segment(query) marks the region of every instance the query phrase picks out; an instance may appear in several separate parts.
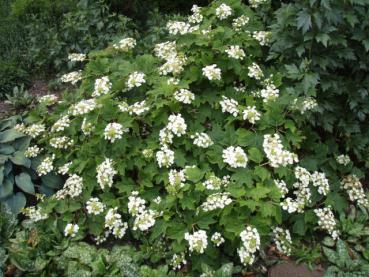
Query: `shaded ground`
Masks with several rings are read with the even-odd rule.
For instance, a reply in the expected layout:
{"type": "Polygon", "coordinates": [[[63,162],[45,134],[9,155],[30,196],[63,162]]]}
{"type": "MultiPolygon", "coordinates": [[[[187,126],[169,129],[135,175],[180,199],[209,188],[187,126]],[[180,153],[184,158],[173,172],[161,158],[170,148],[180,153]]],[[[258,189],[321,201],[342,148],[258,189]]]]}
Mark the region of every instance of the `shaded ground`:
{"type": "Polygon", "coordinates": [[[274,266],[269,269],[268,273],[268,277],[323,277],[324,275],[324,270],[322,269],[318,269],[311,271],[305,266],[303,265],[297,265],[291,262],[288,262],[280,264],[274,266]]]}

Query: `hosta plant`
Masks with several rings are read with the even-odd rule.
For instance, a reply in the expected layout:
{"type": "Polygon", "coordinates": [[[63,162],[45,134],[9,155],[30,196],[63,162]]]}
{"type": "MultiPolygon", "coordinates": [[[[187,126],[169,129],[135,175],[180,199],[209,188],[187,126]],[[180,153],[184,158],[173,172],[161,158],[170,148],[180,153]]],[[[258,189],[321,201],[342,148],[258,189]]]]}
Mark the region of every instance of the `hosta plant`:
{"type": "MultiPolygon", "coordinates": [[[[293,95],[284,90],[281,75],[273,69],[273,64],[265,61],[264,50],[268,43],[269,33],[265,31],[251,9],[235,0],[220,2],[215,0],[208,8],[192,7],[192,13],[186,21],[169,21],[166,27],[171,39],[155,45],[145,54],[135,53],[136,40],[129,38],[122,38],[103,51],[90,53],[85,70],[72,72],[62,77],[63,81],[73,83],[77,88],[51,109],[45,103],[37,108],[27,120],[36,122],[25,128],[34,135],[33,146],[45,149],[38,158],[37,171],[40,177],[57,172],[65,177],[63,188],[27,211],[30,218],[45,226],[56,226],[61,234],[72,240],[86,239],[100,245],[122,242],[132,244],[145,253],[147,262],[154,264],[170,264],[172,270],[196,274],[218,269],[220,264],[237,263],[234,272],[257,263],[265,245],[273,241],[280,253],[290,255],[293,237],[320,229],[336,239],[339,235],[335,219],[336,208],[328,206],[327,197],[334,192],[336,196],[341,194],[340,181],[336,171],[323,172],[318,168],[312,168],[299,149],[306,135],[296,127],[295,119],[302,119],[301,112],[309,112],[315,105],[295,103],[293,95]],[[285,227],[294,223],[293,234],[285,227]]],[[[344,180],[347,192],[354,185],[360,193],[350,193],[350,200],[367,207],[367,200],[358,177],[351,175],[344,180]]],[[[351,173],[345,162],[345,172],[351,173]]]]}

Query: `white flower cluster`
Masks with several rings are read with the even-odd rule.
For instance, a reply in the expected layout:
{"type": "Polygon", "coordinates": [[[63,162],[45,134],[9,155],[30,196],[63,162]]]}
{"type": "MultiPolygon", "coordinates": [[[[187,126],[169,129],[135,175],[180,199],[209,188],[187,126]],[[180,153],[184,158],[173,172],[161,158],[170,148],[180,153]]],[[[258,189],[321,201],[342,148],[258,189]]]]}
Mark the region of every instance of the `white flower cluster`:
{"type": "Polygon", "coordinates": [[[149,158],[153,157],[154,152],[153,151],[152,149],[148,148],[143,150],[142,149],[142,154],[145,158],[149,159],[149,158]]]}
{"type": "Polygon", "coordinates": [[[273,239],[275,244],[278,251],[279,252],[284,255],[289,256],[291,255],[292,247],[292,241],[290,233],[288,229],[284,229],[279,227],[275,227],[273,230],[274,239],[273,237],[273,239]]]}
{"type": "Polygon", "coordinates": [[[223,3],[217,8],[216,9],[216,16],[220,19],[222,20],[227,18],[232,15],[233,12],[231,7],[223,3]]]}
{"type": "Polygon", "coordinates": [[[260,120],[260,116],[261,116],[260,112],[257,111],[255,106],[247,106],[243,112],[243,118],[244,120],[248,120],[250,123],[255,124],[256,122],[256,121],[260,120]]]}
{"type": "Polygon", "coordinates": [[[40,207],[36,208],[35,206],[29,206],[31,207],[24,208],[22,212],[23,212],[23,214],[29,217],[31,221],[36,222],[43,220],[48,218],[48,214],[44,213],[40,207]]]}
{"type": "Polygon", "coordinates": [[[298,159],[297,155],[289,151],[285,150],[282,144],[279,134],[275,133],[277,134],[271,135],[268,134],[264,135],[263,148],[266,155],[270,162],[270,166],[277,168],[281,166],[286,166],[290,164],[297,163],[298,159]]]}
{"type": "Polygon", "coordinates": [[[30,137],[35,138],[39,136],[39,135],[45,131],[45,125],[41,124],[32,124],[24,130],[25,134],[29,135],[30,137]]]}
{"type": "Polygon", "coordinates": [[[104,203],[100,202],[99,198],[93,197],[89,199],[86,204],[87,213],[89,214],[98,215],[102,213],[105,210],[106,206],[104,203]]]}
{"type": "Polygon", "coordinates": [[[41,151],[43,149],[41,149],[36,145],[28,147],[24,153],[24,156],[28,158],[33,158],[37,156],[41,151]]]}
{"type": "Polygon", "coordinates": [[[268,103],[266,102],[273,101],[278,98],[279,94],[279,90],[274,84],[270,83],[269,83],[262,89],[261,89],[260,93],[260,97],[264,98],[263,99],[263,102],[268,103]]]}
{"type": "Polygon", "coordinates": [[[264,75],[259,65],[254,62],[248,68],[248,76],[257,80],[260,80],[264,75]]]}
{"type": "Polygon", "coordinates": [[[51,138],[49,143],[50,143],[51,146],[57,149],[66,149],[70,146],[73,145],[74,141],[68,137],[64,136],[61,137],[51,138]]]}
{"type": "Polygon", "coordinates": [[[179,137],[180,137],[186,133],[187,126],[184,119],[181,115],[182,114],[178,114],[176,115],[170,115],[168,119],[167,129],[169,130],[175,135],[179,137]]]}
{"type": "Polygon", "coordinates": [[[145,74],[144,73],[135,71],[136,72],[131,73],[128,77],[128,79],[126,84],[129,90],[135,87],[139,87],[143,84],[146,83],[145,76],[145,74]]]}
{"type": "Polygon", "coordinates": [[[145,231],[154,226],[155,222],[155,218],[158,214],[156,212],[150,209],[146,209],[146,205],[145,207],[146,202],[145,200],[138,196],[138,192],[137,191],[133,191],[129,197],[128,209],[129,213],[133,216],[135,216],[135,219],[133,225],[133,230],[137,230],[138,229],[142,231],[145,231]]]}
{"type": "Polygon", "coordinates": [[[230,180],[230,176],[228,175],[225,176],[221,179],[218,177],[212,174],[207,179],[203,184],[204,187],[209,190],[217,190],[221,189],[222,186],[226,187],[229,184],[230,180]]]}
{"type": "Polygon", "coordinates": [[[70,120],[68,116],[69,115],[64,115],[66,116],[63,116],[55,122],[51,128],[51,132],[59,132],[63,131],[70,126],[70,120]]]}
{"type": "Polygon", "coordinates": [[[68,55],[68,59],[71,61],[78,61],[76,62],[80,61],[79,62],[85,61],[86,57],[86,54],[78,53],[71,53],[68,55]]]}
{"type": "Polygon", "coordinates": [[[129,131],[129,129],[127,128],[123,128],[123,126],[121,124],[117,123],[110,123],[105,127],[104,134],[104,138],[112,143],[113,143],[117,140],[122,138],[123,133],[125,133],[129,131]]]}
{"type": "Polygon", "coordinates": [[[311,178],[313,185],[314,186],[318,188],[318,193],[322,194],[323,195],[327,195],[330,189],[329,184],[329,182],[325,175],[325,173],[315,171],[311,176],[311,178]]]}
{"type": "Polygon", "coordinates": [[[64,230],[64,234],[67,238],[67,236],[74,237],[75,237],[78,232],[79,228],[80,227],[76,224],[74,224],[68,223],[65,228],[64,230]]]}
{"type": "Polygon", "coordinates": [[[188,21],[193,24],[200,23],[202,22],[203,18],[203,16],[201,14],[201,8],[196,5],[193,5],[191,9],[191,11],[194,13],[188,17],[188,21]]]}
{"type": "Polygon", "coordinates": [[[349,196],[350,201],[357,201],[358,204],[365,207],[369,207],[369,202],[362,185],[359,179],[356,175],[348,175],[342,179],[341,183],[343,187],[347,192],[349,196]]]}
{"type": "Polygon", "coordinates": [[[234,19],[232,23],[232,25],[235,31],[241,31],[242,27],[246,25],[249,21],[249,17],[245,16],[247,15],[243,15],[239,17],[234,19]]]}
{"type": "Polygon", "coordinates": [[[224,238],[222,236],[219,232],[215,232],[211,237],[211,241],[218,247],[225,242],[224,238]]]}
{"type": "Polygon", "coordinates": [[[178,53],[177,55],[173,55],[167,58],[165,63],[159,68],[159,72],[160,74],[165,76],[172,73],[174,75],[178,75],[183,71],[185,63],[186,63],[187,59],[183,54],[179,55],[178,53]]]}
{"type": "Polygon", "coordinates": [[[195,145],[202,148],[207,148],[214,144],[214,143],[210,137],[210,136],[205,133],[200,133],[197,132],[193,135],[191,135],[191,139],[195,140],[193,141],[194,145],[195,145]]]}
{"type": "Polygon", "coordinates": [[[27,128],[25,124],[21,123],[22,124],[17,124],[12,128],[18,132],[23,133],[25,133],[27,128]]]}
{"type": "Polygon", "coordinates": [[[174,162],[174,152],[171,150],[165,145],[164,144],[161,148],[161,150],[156,153],[156,156],[159,167],[170,167],[174,162]]]}
{"type": "Polygon", "coordinates": [[[172,266],[173,270],[177,270],[181,269],[182,266],[187,264],[187,262],[185,258],[185,253],[181,252],[183,253],[178,254],[174,254],[171,260],[170,265],[172,266]]]}
{"type": "Polygon", "coordinates": [[[190,252],[196,252],[202,254],[207,247],[208,244],[206,231],[202,230],[197,230],[199,231],[196,231],[192,234],[188,234],[190,233],[186,232],[184,238],[188,241],[189,245],[189,248],[190,252]]]}
{"type": "Polygon", "coordinates": [[[113,160],[106,158],[105,158],[104,162],[98,165],[96,169],[97,173],[97,181],[101,188],[102,190],[106,187],[112,187],[113,183],[113,179],[114,177],[118,172],[114,169],[113,164],[113,160]]]}
{"type": "Polygon", "coordinates": [[[244,51],[240,46],[236,45],[230,45],[225,51],[228,55],[229,57],[234,59],[243,60],[246,55],[244,51]]]}
{"type": "Polygon", "coordinates": [[[166,126],[165,128],[161,129],[159,133],[159,136],[160,144],[163,145],[171,144],[173,142],[173,138],[174,136],[170,129],[169,130],[166,126]]]}
{"type": "Polygon", "coordinates": [[[256,31],[254,32],[253,33],[253,38],[257,40],[261,46],[263,46],[267,45],[270,41],[271,36],[271,32],[263,31],[256,31]]]}
{"type": "Polygon", "coordinates": [[[94,99],[85,99],[83,100],[82,100],[78,103],[72,106],[70,111],[74,116],[86,114],[94,110],[97,106],[96,100],[94,99]]]}
{"type": "Polygon", "coordinates": [[[227,98],[227,97],[223,95],[222,97],[223,101],[222,99],[219,103],[222,109],[222,112],[225,113],[229,113],[235,117],[237,117],[237,116],[239,112],[238,106],[238,102],[235,100],[231,98],[227,98]]]}
{"type": "Polygon", "coordinates": [[[101,78],[95,80],[94,89],[93,94],[92,92],[92,97],[96,97],[107,94],[110,92],[112,85],[107,76],[105,76],[101,78]]]}
{"type": "Polygon", "coordinates": [[[243,245],[238,249],[238,253],[240,258],[241,263],[245,265],[250,265],[254,262],[255,256],[254,256],[257,250],[259,250],[260,246],[260,237],[258,232],[257,229],[250,226],[247,226],[245,230],[240,233],[240,235],[243,245]]]}
{"type": "Polygon", "coordinates": [[[44,159],[38,166],[36,170],[39,176],[45,175],[52,171],[54,169],[53,162],[55,158],[55,155],[53,155],[45,158],[44,159]]]}
{"type": "Polygon", "coordinates": [[[135,102],[132,106],[128,105],[128,103],[124,102],[120,103],[118,106],[119,110],[122,112],[127,112],[131,115],[140,115],[144,113],[150,109],[146,103],[146,101],[144,100],[140,102],[135,102]]]}
{"type": "Polygon", "coordinates": [[[266,3],[270,0],[249,0],[249,2],[251,6],[251,7],[256,8],[257,8],[261,5],[266,3]]]}
{"type": "Polygon", "coordinates": [[[202,67],[202,71],[203,75],[211,81],[214,80],[220,80],[221,78],[221,72],[220,68],[218,68],[216,64],[212,64],[212,65],[207,66],[203,68],[202,67]]]}
{"type": "Polygon", "coordinates": [[[349,156],[347,155],[342,154],[336,157],[337,164],[338,163],[342,165],[347,166],[351,161],[349,156]]]}
{"type": "Polygon", "coordinates": [[[184,187],[186,180],[185,170],[179,170],[171,169],[169,172],[168,178],[169,182],[169,186],[167,188],[168,192],[172,194],[174,194],[178,193],[179,190],[184,187]]]}
{"type": "Polygon", "coordinates": [[[224,162],[233,168],[243,167],[244,168],[247,166],[248,158],[244,151],[241,147],[237,146],[238,147],[231,146],[223,150],[223,152],[222,157],[224,162]]]}
{"type": "Polygon", "coordinates": [[[109,232],[113,234],[116,238],[121,238],[125,235],[127,228],[128,230],[128,225],[127,223],[122,221],[121,215],[117,212],[117,208],[118,207],[109,209],[105,217],[105,228],[108,228],[109,232]]]}
{"type": "Polygon", "coordinates": [[[61,200],[59,199],[63,199],[67,196],[69,196],[73,198],[78,196],[82,193],[83,185],[83,178],[75,174],[72,174],[66,181],[62,189],[58,191],[55,195],[55,198],[61,200]]]}
{"type": "Polygon", "coordinates": [[[190,91],[186,89],[180,89],[174,93],[174,97],[176,100],[185,104],[191,104],[194,99],[195,99],[195,95],[190,91]]]}
{"type": "Polygon", "coordinates": [[[81,126],[81,129],[84,135],[87,136],[91,135],[91,134],[94,130],[95,128],[91,122],[88,122],[86,118],[84,118],[81,126]]]}
{"type": "Polygon", "coordinates": [[[311,192],[308,183],[297,182],[293,184],[293,186],[296,190],[294,192],[295,196],[296,194],[296,199],[294,200],[290,197],[288,197],[282,202],[280,204],[283,210],[285,210],[289,213],[293,213],[296,212],[301,213],[303,212],[305,207],[311,200],[311,192]]]}
{"type": "Polygon", "coordinates": [[[69,173],[71,165],[72,165],[72,162],[71,162],[64,164],[65,165],[59,167],[58,169],[58,173],[62,175],[67,175],[69,173]]]}
{"type": "Polygon", "coordinates": [[[192,29],[190,24],[182,21],[169,21],[166,26],[166,27],[168,30],[169,34],[173,35],[177,35],[178,34],[183,35],[188,33],[192,31],[194,29],[192,29]]]}
{"type": "Polygon", "coordinates": [[[136,40],[133,38],[123,38],[125,39],[121,39],[118,43],[114,43],[113,46],[113,48],[126,52],[130,51],[132,49],[136,46],[136,40]]]}
{"type": "Polygon", "coordinates": [[[275,185],[276,185],[279,190],[281,194],[282,199],[283,198],[287,195],[289,191],[286,184],[283,180],[274,180],[275,185]]]}
{"type": "Polygon", "coordinates": [[[44,104],[48,106],[51,105],[55,104],[58,100],[58,97],[56,95],[52,94],[47,94],[49,95],[45,95],[39,98],[39,102],[40,104],[44,104]]]}
{"type": "Polygon", "coordinates": [[[303,114],[307,111],[310,111],[316,108],[318,105],[317,101],[313,98],[311,97],[307,97],[302,103],[302,105],[300,109],[301,114],[303,114]]]}
{"type": "Polygon", "coordinates": [[[70,84],[74,85],[79,81],[82,79],[82,71],[80,70],[76,71],[74,71],[63,75],[61,76],[60,81],[64,83],[72,83],[70,84]]]}
{"type": "Polygon", "coordinates": [[[330,207],[325,207],[323,208],[315,209],[314,211],[318,218],[318,224],[320,228],[326,231],[330,234],[333,239],[337,239],[339,235],[339,231],[337,230],[336,223],[333,212],[332,211],[330,207]]]}
{"type": "Polygon", "coordinates": [[[172,57],[177,55],[176,44],[176,42],[174,41],[168,41],[166,42],[160,43],[155,45],[154,52],[157,57],[163,59],[167,60],[171,58],[172,57]]]}
{"type": "Polygon", "coordinates": [[[206,202],[205,202],[201,205],[202,209],[206,212],[208,211],[212,211],[216,209],[222,209],[228,205],[232,203],[232,199],[230,198],[230,194],[226,192],[222,193],[214,193],[207,197],[206,202]]]}

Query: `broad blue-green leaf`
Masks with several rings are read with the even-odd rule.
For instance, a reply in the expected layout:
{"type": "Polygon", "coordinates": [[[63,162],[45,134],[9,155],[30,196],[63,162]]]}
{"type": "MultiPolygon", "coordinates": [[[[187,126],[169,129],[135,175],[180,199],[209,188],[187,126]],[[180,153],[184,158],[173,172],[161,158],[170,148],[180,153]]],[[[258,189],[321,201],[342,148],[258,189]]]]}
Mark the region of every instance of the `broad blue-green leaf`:
{"type": "Polygon", "coordinates": [[[15,181],[16,185],[24,191],[30,194],[34,194],[35,192],[34,185],[29,174],[25,173],[18,174],[20,175],[15,176],[15,181]]]}
{"type": "Polygon", "coordinates": [[[11,129],[0,133],[0,143],[4,143],[13,141],[18,138],[22,137],[26,136],[25,135],[13,129],[11,129]]]}
{"type": "Polygon", "coordinates": [[[26,199],[23,193],[21,192],[19,192],[17,193],[6,200],[5,202],[9,207],[13,213],[17,214],[25,207],[26,203],[26,199]]]}
{"type": "Polygon", "coordinates": [[[57,189],[61,188],[64,182],[60,175],[57,175],[53,173],[49,173],[45,175],[41,176],[42,184],[50,188],[57,189]]]}
{"type": "Polygon", "coordinates": [[[6,144],[0,144],[0,154],[10,155],[11,154],[14,152],[15,152],[15,148],[13,146],[6,144]]]}
{"type": "Polygon", "coordinates": [[[4,199],[10,195],[12,194],[13,190],[13,182],[9,179],[11,178],[5,178],[0,186],[0,199],[4,199]]]}
{"type": "Polygon", "coordinates": [[[20,151],[16,152],[9,158],[14,164],[23,166],[29,168],[31,164],[31,160],[25,157],[23,152],[18,152],[20,151]]]}

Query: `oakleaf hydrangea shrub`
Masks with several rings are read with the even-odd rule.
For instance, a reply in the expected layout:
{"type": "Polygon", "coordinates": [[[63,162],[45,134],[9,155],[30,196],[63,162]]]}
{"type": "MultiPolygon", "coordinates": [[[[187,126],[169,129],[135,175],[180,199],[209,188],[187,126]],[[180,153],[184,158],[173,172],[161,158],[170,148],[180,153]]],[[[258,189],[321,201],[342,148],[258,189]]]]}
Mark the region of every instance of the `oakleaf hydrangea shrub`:
{"type": "Polygon", "coordinates": [[[83,72],[69,73],[67,80],[76,86],[76,91],[65,96],[51,111],[46,103],[41,104],[29,119],[38,122],[26,127],[27,132],[34,134],[34,143],[42,150],[37,157],[39,161],[37,169],[39,175],[57,172],[65,177],[64,186],[57,193],[42,200],[36,210],[43,215],[37,224],[54,225],[68,238],[75,240],[86,239],[101,246],[112,241],[133,243],[137,248],[148,253],[148,262],[170,264],[173,270],[201,273],[204,264],[214,269],[230,261],[246,268],[256,263],[267,244],[274,243],[281,254],[290,256],[293,238],[302,233],[300,229],[290,226],[306,216],[311,220],[312,231],[324,232],[336,239],[339,235],[335,215],[336,209],[325,203],[331,192],[346,194],[360,205],[367,206],[365,193],[358,177],[350,175],[351,162],[341,158],[337,168],[344,167],[348,176],[343,179],[343,188],[336,173],[309,168],[298,148],[304,140],[304,133],[296,128],[294,98],[283,90],[282,77],[265,59],[264,50],[268,36],[251,9],[236,0],[220,2],[215,0],[208,8],[195,6],[187,21],[169,21],[166,27],[171,39],[155,45],[145,54],[136,54],[135,49],[136,42],[131,38],[124,38],[105,50],[89,54],[89,60],[83,72]]]}

